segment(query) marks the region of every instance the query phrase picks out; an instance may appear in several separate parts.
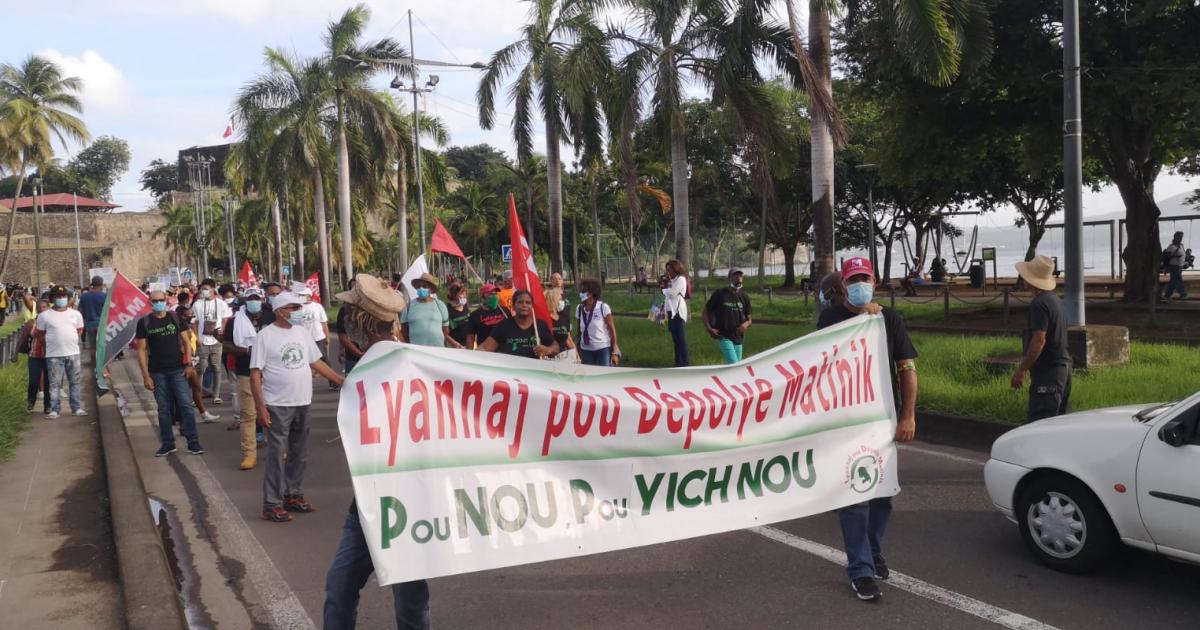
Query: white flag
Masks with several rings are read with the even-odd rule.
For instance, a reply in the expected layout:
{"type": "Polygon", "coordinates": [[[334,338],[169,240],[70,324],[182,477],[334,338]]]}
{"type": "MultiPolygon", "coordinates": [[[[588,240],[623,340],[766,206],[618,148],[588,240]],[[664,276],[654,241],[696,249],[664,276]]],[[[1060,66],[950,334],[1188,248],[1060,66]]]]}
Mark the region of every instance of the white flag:
{"type": "Polygon", "coordinates": [[[401,281],[401,286],[397,289],[402,289],[405,293],[407,300],[411,301],[416,299],[416,290],[412,283],[421,277],[421,275],[428,272],[428,267],[426,263],[424,253],[416,258],[402,276],[401,281]]]}

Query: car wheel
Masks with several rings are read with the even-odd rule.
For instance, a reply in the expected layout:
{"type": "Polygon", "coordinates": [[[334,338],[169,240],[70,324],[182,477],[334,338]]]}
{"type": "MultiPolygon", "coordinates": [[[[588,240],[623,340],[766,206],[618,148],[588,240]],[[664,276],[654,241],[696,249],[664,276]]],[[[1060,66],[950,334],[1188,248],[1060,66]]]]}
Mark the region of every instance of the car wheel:
{"type": "Polygon", "coordinates": [[[1115,551],[1118,539],[1108,514],[1096,496],[1082,483],[1064,475],[1054,475],[1035,480],[1021,493],[1015,514],[1022,537],[1032,552],[1041,562],[1054,569],[1070,573],[1088,572],[1101,566],[1115,551]]]}

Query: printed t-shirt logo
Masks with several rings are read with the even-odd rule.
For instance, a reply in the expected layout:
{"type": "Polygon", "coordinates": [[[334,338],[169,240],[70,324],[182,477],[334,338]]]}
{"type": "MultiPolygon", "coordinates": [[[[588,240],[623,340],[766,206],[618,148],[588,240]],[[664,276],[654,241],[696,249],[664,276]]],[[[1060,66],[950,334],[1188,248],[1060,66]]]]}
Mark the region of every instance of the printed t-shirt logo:
{"type": "Polygon", "coordinates": [[[280,355],[281,364],[288,369],[296,369],[305,365],[303,348],[300,343],[293,342],[289,342],[282,347],[280,355]]]}

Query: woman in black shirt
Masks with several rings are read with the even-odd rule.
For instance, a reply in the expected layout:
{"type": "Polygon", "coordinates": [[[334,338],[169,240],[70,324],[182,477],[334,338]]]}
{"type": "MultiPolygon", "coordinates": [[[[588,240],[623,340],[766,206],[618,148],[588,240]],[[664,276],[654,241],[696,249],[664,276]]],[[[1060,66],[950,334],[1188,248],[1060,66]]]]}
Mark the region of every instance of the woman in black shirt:
{"type": "Polygon", "coordinates": [[[462,285],[456,283],[449,286],[447,304],[449,333],[452,339],[466,347],[470,330],[469,322],[471,313],[467,297],[467,292],[462,285]]]}
{"type": "Polygon", "coordinates": [[[534,315],[532,294],[525,290],[516,290],[514,294],[513,301],[515,314],[513,318],[505,320],[492,329],[489,337],[478,346],[477,350],[500,353],[529,358],[540,358],[554,356],[560,350],[549,326],[544,322],[536,319],[534,315]]]}

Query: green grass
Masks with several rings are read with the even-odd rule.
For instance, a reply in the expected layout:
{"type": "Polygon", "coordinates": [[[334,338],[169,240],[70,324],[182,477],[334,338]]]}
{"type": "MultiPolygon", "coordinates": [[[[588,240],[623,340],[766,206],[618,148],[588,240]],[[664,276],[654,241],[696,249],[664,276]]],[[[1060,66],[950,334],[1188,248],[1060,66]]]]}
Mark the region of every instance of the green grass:
{"type": "MultiPolygon", "coordinates": [[[[1011,374],[991,374],[981,362],[988,357],[1017,355],[1020,351],[1019,338],[1010,338],[922,333],[912,333],[912,339],[921,357],[917,360],[920,384],[917,407],[924,410],[1013,423],[1023,422],[1028,390],[1017,392],[1008,387],[1011,374]]],[[[1129,365],[1075,373],[1070,405],[1076,410],[1174,400],[1193,394],[1198,387],[1195,375],[1200,373],[1200,354],[1193,349],[1176,345],[1142,343],[1134,341],[1131,348],[1131,361],[1129,365]]],[[[644,319],[622,317],[617,322],[624,365],[643,367],[670,367],[674,351],[666,329],[644,319]]],[[[745,352],[748,356],[810,332],[811,325],[759,325],[751,326],[745,341],[745,352]]],[[[716,346],[694,319],[687,330],[692,365],[715,365],[722,361],[716,346]]]]}
{"type": "Polygon", "coordinates": [[[18,364],[6,364],[0,368],[0,461],[5,461],[10,457],[18,442],[20,434],[26,425],[25,399],[27,384],[27,371],[24,356],[18,364]]]}

